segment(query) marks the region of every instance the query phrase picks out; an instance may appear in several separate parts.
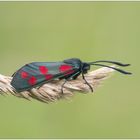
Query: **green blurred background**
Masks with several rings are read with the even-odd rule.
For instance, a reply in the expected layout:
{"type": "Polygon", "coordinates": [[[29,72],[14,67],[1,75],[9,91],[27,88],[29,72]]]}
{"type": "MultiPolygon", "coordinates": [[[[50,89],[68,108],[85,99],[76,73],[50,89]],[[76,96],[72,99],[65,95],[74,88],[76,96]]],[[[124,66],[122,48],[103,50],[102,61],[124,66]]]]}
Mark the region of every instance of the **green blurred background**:
{"type": "MultiPolygon", "coordinates": [[[[26,63],[34,61],[60,61],[68,58],[77,57],[84,61],[92,61],[104,59],[107,60],[114,60],[132,64],[132,66],[126,69],[134,73],[132,76],[126,76],[116,72],[110,79],[106,80],[104,84],[94,94],[89,94],[85,95],[78,93],[69,101],[64,100],[49,104],[45,104],[37,101],[28,102],[28,101],[11,96],[0,96],[0,138],[140,138],[140,93],[139,78],[140,68],[139,63],[140,57],[140,2],[0,2],[0,73],[6,75],[11,75],[19,68],[26,63]]],[[[92,69],[96,69],[98,67],[92,67],[92,69]]]]}

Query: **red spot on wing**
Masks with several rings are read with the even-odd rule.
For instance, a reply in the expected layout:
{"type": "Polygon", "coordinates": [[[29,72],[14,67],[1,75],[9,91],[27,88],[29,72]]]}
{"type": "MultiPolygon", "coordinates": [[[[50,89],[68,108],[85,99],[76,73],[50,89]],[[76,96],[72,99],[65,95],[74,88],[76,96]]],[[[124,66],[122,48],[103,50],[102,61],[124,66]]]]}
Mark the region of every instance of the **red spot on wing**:
{"type": "Polygon", "coordinates": [[[28,81],[30,85],[32,85],[36,84],[37,81],[35,77],[33,75],[28,81]]]}
{"type": "Polygon", "coordinates": [[[49,80],[53,78],[53,75],[52,74],[48,74],[46,75],[45,76],[46,80],[49,80]]]}
{"type": "Polygon", "coordinates": [[[40,73],[42,74],[46,74],[48,72],[48,68],[45,67],[47,66],[39,66],[40,73]]]}
{"type": "Polygon", "coordinates": [[[28,77],[28,73],[24,71],[22,71],[21,74],[21,78],[23,78],[24,79],[28,77]]]}
{"type": "Polygon", "coordinates": [[[65,72],[68,71],[72,69],[72,66],[68,65],[61,65],[59,68],[60,73],[61,72],[65,72]]]}
{"type": "Polygon", "coordinates": [[[65,75],[69,75],[75,72],[74,70],[71,70],[67,72],[66,71],[65,75]]]}

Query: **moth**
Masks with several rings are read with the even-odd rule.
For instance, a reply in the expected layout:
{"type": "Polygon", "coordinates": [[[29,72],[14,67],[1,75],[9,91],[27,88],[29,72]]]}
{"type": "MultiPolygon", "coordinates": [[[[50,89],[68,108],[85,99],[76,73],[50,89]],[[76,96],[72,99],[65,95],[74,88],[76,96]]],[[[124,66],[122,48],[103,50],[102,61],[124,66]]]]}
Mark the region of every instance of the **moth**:
{"type": "Polygon", "coordinates": [[[13,78],[11,82],[11,85],[15,88],[17,92],[21,92],[27,90],[29,90],[35,87],[39,87],[44,84],[52,81],[58,79],[65,79],[65,81],[62,86],[62,93],[63,91],[63,87],[65,83],[69,80],[73,80],[75,79],[81,74],[83,79],[87,85],[88,85],[92,92],[93,92],[93,88],[92,87],[86,80],[84,76],[90,69],[91,64],[92,65],[97,66],[107,67],[115,70],[123,74],[132,74],[132,73],[122,70],[118,68],[109,66],[104,64],[105,63],[115,64],[123,67],[131,65],[129,64],[123,64],[119,62],[104,60],[97,61],[91,62],[82,62],[80,59],[76,58],[70,58],[72,59],[67,59],[63,61],[57,62],[33,62],[25,65],[18,70],[13,74],[13,78]]]}

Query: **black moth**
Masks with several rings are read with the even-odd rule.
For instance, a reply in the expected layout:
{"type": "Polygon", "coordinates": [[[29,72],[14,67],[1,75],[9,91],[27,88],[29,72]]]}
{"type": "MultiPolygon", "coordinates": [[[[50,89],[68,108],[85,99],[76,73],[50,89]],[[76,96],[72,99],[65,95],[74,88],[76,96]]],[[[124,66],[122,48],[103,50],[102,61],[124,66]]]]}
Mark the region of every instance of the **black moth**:
{"type": "Polygon", "coordinates": [[[87,85],[88,85],[92,92],[93,92],[93,88],[92,87],[86,80],[84,76],[85,72],[86,74],[90,68],[91,65],[98,66],[107,67],[115,70],[121,73],[126,74],[132,74],[129,72],[127,72],[123,70],[113,67],[103,64],[101,63],[106,63],[117,64],[115,65],[126,67],[124,66],[128,66],[131,64],[123,64],[119,62],[102,60],[100,61],[91,62],[87,63],[88,62],[82,62],[80,59],[76,58],[70,58],[72,59],[68,59],[61,62],[35,62],[27,64],[22,67],[13,74],[13,78],[11,82],[11,85],[19,92],[32,89],[32,88],[41,86],[42,85],[45,83],[50,82],[53,80],[58,79],[65,79],[65,81],[63,84],[61,89],[63,94],[63,88],[65,83],[69,80],[73,80],[75,79],[81,74],[83,79],[87,85]]]}

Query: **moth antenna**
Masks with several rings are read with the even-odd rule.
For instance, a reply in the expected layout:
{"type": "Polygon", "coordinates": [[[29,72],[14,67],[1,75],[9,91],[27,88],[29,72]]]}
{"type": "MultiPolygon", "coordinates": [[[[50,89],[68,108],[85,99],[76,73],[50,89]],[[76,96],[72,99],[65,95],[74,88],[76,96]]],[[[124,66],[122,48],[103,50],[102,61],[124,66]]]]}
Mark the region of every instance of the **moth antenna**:
{"type": "Polygon", "coordinates": [[[121,73],[126,74],[133,74],[131,73],[126,71],[113,67],[101,64],[93,64],[95,63],[91,64],[92,65],[101,66],[110,68],[115,70],[121,73]]]}
{"type": "Polygon", "coordinates": [[[99,60],[101,61],[98,61],[87,63],[91,65],[92,64],[103,62],[105,62],[115,64],[119,66],[129,66],[131,64],[124,64],[119,62],[113,61],[103,60],[99,60]]]}

